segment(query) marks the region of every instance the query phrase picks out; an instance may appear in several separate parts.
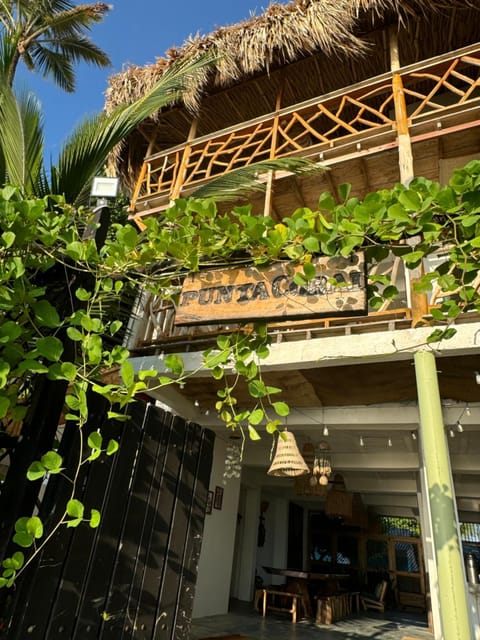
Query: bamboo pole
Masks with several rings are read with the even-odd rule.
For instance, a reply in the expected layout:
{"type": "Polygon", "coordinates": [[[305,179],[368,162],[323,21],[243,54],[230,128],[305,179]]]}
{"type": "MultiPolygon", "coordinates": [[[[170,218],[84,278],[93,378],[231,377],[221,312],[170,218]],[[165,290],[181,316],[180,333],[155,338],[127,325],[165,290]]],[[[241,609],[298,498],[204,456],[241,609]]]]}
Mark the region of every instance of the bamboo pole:
{"type": "MultiPolygon", "coordinates": [[[[272,136],[270,150],[270,159],[275,159],[276,155],[277,140],[278,136],[279,120],[280,117],[279,112],[281,107],[284,85],[284,81],[281,82],[276,98],[275,113],[273,123],[272,136]]],[[[270,171],[268,175],[265,195],[264,208],[264,216],[270,215],[272,205],[274,182],[274,172],[270,171]]]]}
{"type": "Polygon", "coordinates": [[[177,176],[170,195],[170,200],[176,200],[180,195],[185,178],[186,170],[191,153],[191,143],[195,138],[197,129],[198,121],[196,118],[192,121],[187,140],[187,144],[185,145],[177,176]]]}
{"type": "Polygon", "coordinates": [[[444,428],[440,395],[434,353],[420,350],[414,357],[420,419],[422,452],[424,460],[428,492],[426,497],[429,502],[432,522],[432,535],[438,574],[438,592],[444,640],[472,640],[463,565],[463,558],[458,533],[454,491],[451,472],[449,455],[444,428]]]}
{"type": "MultiPolygon", "coordinates": [[[[414,176],[412,144],[410,135],[408,114],[403,86],[402,76],[399,72],[400,62],[396,27],[392,25],[389,30],[391,71],[393,72],[392,83],[398,144],[400,179],[404,186],[408,186],[414,176]]],[[[429,309],[427,295],[414,293],[414,285],[424,274],[424,269],[422,264],[409,272],[410,294],[410,304],[412,311],[412,323],[413,327],[424,323],[424,316],[428,314],[429,309]]]]}

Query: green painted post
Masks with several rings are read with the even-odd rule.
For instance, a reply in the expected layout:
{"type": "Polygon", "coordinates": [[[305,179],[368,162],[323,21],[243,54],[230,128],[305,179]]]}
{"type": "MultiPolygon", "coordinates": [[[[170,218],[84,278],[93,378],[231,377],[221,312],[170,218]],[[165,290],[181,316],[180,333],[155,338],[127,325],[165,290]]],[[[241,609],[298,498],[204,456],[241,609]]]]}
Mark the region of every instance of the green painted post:
{"type": "Polygon", "coordinates": [[[420,417],[421,434],[432,522],[432,534],[437,563],[440,606],[444,640],[472,640],[463,567],[463,559],[458,534],[448,451],[444,428],[441,402],[438,383],[435,359],[433,352],[422,351],[416,353],[414,358],[420,417]]]}

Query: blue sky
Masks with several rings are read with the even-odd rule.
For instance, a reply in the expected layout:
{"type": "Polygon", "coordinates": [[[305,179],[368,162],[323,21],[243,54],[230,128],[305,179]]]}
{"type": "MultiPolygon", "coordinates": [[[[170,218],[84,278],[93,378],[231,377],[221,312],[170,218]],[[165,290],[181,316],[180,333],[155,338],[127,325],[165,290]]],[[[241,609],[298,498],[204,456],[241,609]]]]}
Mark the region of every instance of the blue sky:
{"type": "Polygon", "coordinates": [[[103,22],[94,26],[91,32],[92,40],[109,54],[112,61],[112,69],[99,69],[89,66],[80,66],[77,76],[77,91],[73,94],[67,94],[55,88],[51,80],[47,81],[31,73],[23,72],[17,77],[17,86],[29,88],[40,98],[45,116],[46,159],[56,158],[59,146],[74,126],[85,116],[101,110],[104,103],[104,94],[109,76],[120,71],[128,64],[144,65],[155,61],[155,57],[161,57],[172,45],[181,45],[190,34],[209,34],[215,27],[233,24],[249,17],[252,12],[258,15],[268,6],[269,0],[258,3],[254,0],[205,0],[201,2],[193,0],[115,0],[111,11],[103,22]]]}

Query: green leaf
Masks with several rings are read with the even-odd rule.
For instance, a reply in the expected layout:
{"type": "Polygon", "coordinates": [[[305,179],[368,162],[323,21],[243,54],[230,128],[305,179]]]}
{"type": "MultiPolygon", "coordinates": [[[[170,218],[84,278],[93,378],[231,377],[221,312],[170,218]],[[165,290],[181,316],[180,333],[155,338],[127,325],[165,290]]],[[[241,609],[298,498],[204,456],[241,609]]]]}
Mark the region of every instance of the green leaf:
{"type": "Polygon", "coordinates": [[[18,570],[23,566],[24,560],[24,555],[21,551],[16,551],[11,557],[7,557],[2,563],[2,566],[8,569],[18,570]]]}
{"type": "Polygon", "coordinates": [[[308,262],[305,262],[303,266],[303,270],[306,277],[310,280],[316,276],[316,270],[314,265],[308,262]]]}
{"type": "Polygon", "coordinates": [[[79,301],[87,301],[91,298],[92,294],[92,293],[81,287],[80,287],[75,291],[75,295],[79,301]]]}
{"type": "Polygon", "coordinates": [[[271,404],[273,408],[277,414],[278,415],[283,417],[289,415],[290,411],[289,407],[286,403],[282,402],[275,402],[271,404]]]}
{"type": "Polygon", "coordinates": [[[272,420],[267,423],[266,428],[267,432],[270,434],[274,434],[278,429],[278,427],[282,424],[281,421],[277,420],[272,420]]]}
{"type": "Polygon", "coordinates": [[[32,308],[34,312],[36,321],[40,326],[44,326],[50,328],[59,328],[62,324],[58,312],[47,300],[40,300],[40,301],[32,304],[32,308]]]}
{"type": "Polygon", "coordinates": [[[345,202],[348,198],[350,194],[351,190],[351,184],[347,183],[343,183],[338,186],[337,191],[341,200],[345,202]]]}
{"type": "Polygon", "coordinates": [[[103,440],[102,436],[99,432],[95,431],[90,433],[87,440],[88,446],[92,449],[99,449],[99,451],[102,447],[103,440]]]}
{"type": "Polygon", "coordinates": [[[135,375],[133,366],[130,361],[125,361],[121,367],[121,376],[124,384],[128,387],[134,384],[135,375]]]}
{"type": "Polygon", "coordinates": [[[249,417],[249,421],[251,425],[256,425],[260,424],[264,417],[264,413],[263,409],[259,408],[258,408],[251,413],[249,417]]]}
{"type": "Polygon", "coordinates": [[[44,477],[46,473],[45,467],[38,461],[33,461],[30,465],[27,471],[27,476],[28,480],[33,481],[37,480],[44,477]]]}
{"type": "Polygon", "coordinates": [[[82,523],[83,519],[84,518],[74,518],[76,519],[69,520],[66,524],[67,528],[73,528],[78,526],[82,523]]]}
{"type": "Polygon", "coordinates": [[[334,209],[336,205],[335,201],[331,195],[331,194],[327,192],[323,192],[320,196],[318,203],[319,210],[320,209],[325,209],[329,211],[333,210],[334,209]]]}
{"type": "Polygon", "coordinates": [[[114,419],[118,421],[126,421],[128,420],[128,416],[114,411],[108,411],[107,414],[108,419],[114,419]]]}
{"type": "Polygon", "coordinates": [[[74,327],[68,327],[67,330],[67,334],[69,338],[73,341],[82,341],[84,337],[83,335],[79,330],[74,327]]]}
{"type": "Polygon", "coordinates": [[[109,326],[109,330],[111,335],[115,335],[121,328],[123,324],[121,320],[116,320],[111,322],[109,326]]]}
{"type": "Polygon", "coordinates": [[[36,360],[30,359],[26,359],[20,363],[18,368],[20,372],[24,372],[29,371],[35,373],[48,373],[49,369],[46,365],[36,360]]]}
{"type": "Polygon", "coordinates": [[[61,466],[63,461],[62,457],[55,451],[49,451],[41,457],[41,463],[49,472],[54,474],[58,473],[62,470],[61,466]]]}
{"type": "Polygon", "coordinates": [[[110,439],[108,443],[106,451],[107,455],[113,455],[119,448],[119,443],[115,440],[114,439],[110,439]]]}
{"type": "Polygon", "coordinates": [[[432,343],[440,341],[443,337],[443,333],[444,333],[442,329],[435,329],[427,338],[427,343],[432,343]]]}
{"type": "Polygon", "coordinates": [[[0,326],[0,344],[5,344],[13,341],[17,339],[21,335],[22,331],[21,327],[15,322],[11,321],[5,321],[0,326]]]}
{"type": "Polygon", "coordinates": [[[253,426],[249,424],[248,426],[248,430],[250,439],[254,441],[262,439],[261,438],[261,437],[253,426]]]}
{"type": "Polygon", "coordinates": [[[37,539],[43,537],[43,524],[40,518],[35,516],[29,518],[27,522],[26,528],[27,532],[32,536],[37,539]]]}
{"type": "Polygon", "coordinates": [[[63,374],[67,380],[71,381],[75,380],[75,379],[77,375],[77,367],[72,363],[68,362],[64,362],[63,364],[62,362],[61,369],[63,374]]]}
{"type": "Polygon", "coordinates": [[[181,375],[184,370],[184,366],[183,359],[177,354],[169,354],[165,356],[164,362],[166,367],[175,375],[181,375]]]}
{"type": "Polygon", "coordinates": [[[5,248],[10,248],[13,244],[15,241],[16,237],[15,233],[14,233],[10,231],[6,231],[4,232],[3,232],[1,237],[5,248]]]}
{"type": "Polygon", "coordinates": [[[263,381],[256,379],[258,380],[253,380],[248,383],[248,388],[250,395],[254,398],[261,398],[267,396],[267,390],[263,381]]]}
{"type": "Polygon", "coordinates": [[[317,238],[313,236],[308,236],[310,237],[305,238],[303,242],[303,246],[309,251],[313,253],[318,253],[320,250],[320,246],[319,242],[317,238]]]}
{"type": "Polygon", "coordinates": [[[13,541],[20,546],[26,548],[31,547],[34,541],[34,537],[26,532],[17,532],[13,537],[13,541]]]}
{"type": "Polygon", "coordinates": [[[10,401],[8,397],[4,396],[0,396],[0,419],[5,417],[7,414],[9,410],[10,406],[10,401]]]}
{"type": "Polygon", "coordinates": [[[420,198],[416,192],[411,189],[408,189],[399,193],[398,199],[401,204],[408,210],[414,212],[418,211],[421,207],[421,202],[420,198]]]}
{"type": "Polygon", "coordinates": [[[80,241],[75,241],[67,244],[65,251],[66,255],[71,258],[76,262],[80,261],[84,256],[85,251],[84,250],[84,246],[80,241]]]}
{"type": "Polygon", "coordinates": [[[67,514],[73,518],[83,519],[84,511],[84,506],[78,499],[72,499],[68,501],[66,508],[67,514]]]}
{"type": "Polygon", "coordinates": [[[54,362],[59,360],[63,352],[64,347],[61,341],[57,338],[52,336],[47,336],[49,337],[39,338],[36,342],[36,349],[39,353],[41,355],[54,362]]]}
{"type": "Polygon", "coordinates": [[[89,522],[89,526],[92,528],[96,528],[100,525],[101,515],[99,511],[95,509],[91,509],[91,517],[89,522]]]}

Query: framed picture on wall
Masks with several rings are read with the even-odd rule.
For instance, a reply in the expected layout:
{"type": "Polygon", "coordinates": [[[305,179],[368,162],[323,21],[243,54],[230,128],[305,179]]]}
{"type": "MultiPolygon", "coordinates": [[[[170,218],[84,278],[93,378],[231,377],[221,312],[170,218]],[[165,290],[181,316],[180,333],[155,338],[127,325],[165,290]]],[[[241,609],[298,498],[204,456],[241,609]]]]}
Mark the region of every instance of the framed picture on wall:
{"type": "Polygon", "coordinates": [[[213,491],[208,491],[207,495],[206,508],[205,513],[207,514],[211,514],[212,512],[213,498],[213,491]]]}
{"type": "Polygon", "coordinates": [[[213,504],[214,508],[220,510],[222,509],[223,495],[224,490],[221,486],[216,486],[215,489],[214,503],[213,504]]]}

